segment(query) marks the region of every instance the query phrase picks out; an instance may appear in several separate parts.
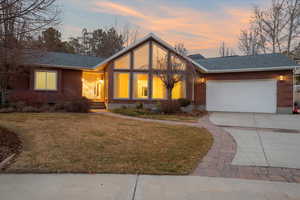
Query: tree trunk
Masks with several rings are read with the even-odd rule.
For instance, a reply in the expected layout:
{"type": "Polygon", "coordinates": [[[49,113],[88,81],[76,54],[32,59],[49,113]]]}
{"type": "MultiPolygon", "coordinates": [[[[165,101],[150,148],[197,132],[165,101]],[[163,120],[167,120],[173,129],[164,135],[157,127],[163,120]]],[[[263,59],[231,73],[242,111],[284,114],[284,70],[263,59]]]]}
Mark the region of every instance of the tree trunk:
{"type": "Polygon", "coordinates": [[[168,101],[171,102],[172,100],[172,92],[173,88],[169,88],[167,89],[168,91],[168,101]]]}
{"type": "Polygon", "coordinates": [[[4,106],[6,102],[6,90],[5,89],[1,89],[1,106],[4,106]]]}

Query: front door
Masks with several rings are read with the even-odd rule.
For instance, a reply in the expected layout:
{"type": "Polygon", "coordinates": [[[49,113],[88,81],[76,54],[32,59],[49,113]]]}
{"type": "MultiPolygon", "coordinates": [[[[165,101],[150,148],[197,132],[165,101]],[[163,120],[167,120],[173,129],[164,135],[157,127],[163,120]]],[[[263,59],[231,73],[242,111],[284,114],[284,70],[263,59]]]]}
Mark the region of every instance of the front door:
{"type": "Polygon", "coordinates": [[[85,72],[83,73],[82,84],[82,92],[83,96],[89,99],[94,100],[103,100],[104,98],[104,79],[103,74],[102,74],[95,72],[85,72]]]}

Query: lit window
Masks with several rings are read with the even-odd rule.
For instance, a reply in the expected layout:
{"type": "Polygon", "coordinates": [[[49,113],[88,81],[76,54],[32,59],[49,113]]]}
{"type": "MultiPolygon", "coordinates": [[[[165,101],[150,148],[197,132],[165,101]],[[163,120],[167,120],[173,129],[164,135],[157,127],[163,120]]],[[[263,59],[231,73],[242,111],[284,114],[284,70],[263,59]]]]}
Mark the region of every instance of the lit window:
{"type": "Polygon", "coordinates": [[[160,77],[159,77],[155,75],[153,76],[152,87],[152,98],[155,99],[166,99],[167,96],[167,92],[164,84],[160,77]]]}
{"type": "Polygon", "coordinates": [[[114,73],[114,97],[117,98],[129,98],[129,73],[114,73]]]}
{"type": "Polygon", "coordinates": [[[57,90],[57,72],[55,71],[35,71],[35,90],[57,90]]]}
{"type": "Polygon", "coordinates": [[[138,48],[134,51],[134,69],[148,69],[149,65],[149,43],[147,43],[138,48]]]}
{"type": "Polygon", "coordinates": [[[156,69],[162,69],[166,68],[167,64],[167,50],[166,50],[162,47],[159,45],[155,43],[153,43],[153,59],[152,57],[153,64],[153,68],[156,69]]]}
{"type": "Polygon", "coordinates": [[[133,85],[134,89],[133,97],[137,99],[147,99],[148,97],[148,75],[146,74],[139,74],[135,73],[134,76],[134,81],[133,85]]]}
{"type": "Polygon", "coordinates": [[[130,67],[130,55],[128,52],[127,54],[121,57],[116,60],[115,60],[114,64],[114,68],[117,69],[129,69],[130,67]]]}
{"type": "Polygon", "coordinates": [[[183,98],[187,97],[185,95],[185,82],[183,81],[179,81],[181,82],[176,83],[172,91],[172,99],[176,99],[183,98]]]}
{"type": "Polygon", "coordinates": [[[177,56],[173,54],[171,56],[171,63],[174,64],[174,70],[181,71],[186,70],[186,62],[185,62],[177,56]]]}

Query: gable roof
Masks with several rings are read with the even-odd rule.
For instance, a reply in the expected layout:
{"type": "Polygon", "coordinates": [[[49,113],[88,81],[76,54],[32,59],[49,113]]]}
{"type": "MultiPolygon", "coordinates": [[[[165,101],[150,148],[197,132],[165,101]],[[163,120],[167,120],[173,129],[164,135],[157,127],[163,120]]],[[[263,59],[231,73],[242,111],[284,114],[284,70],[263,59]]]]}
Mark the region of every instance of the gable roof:
{"type": "Polygon", "coordinates": [[[80,69],[84,69],[93,70],[95,65],[96,65],[104,60],[104,58],[97,57],[91,56],[86,56],[75,54],[64,53],[58,52],[42,52],[40,53],[36,53],[34,57],[32,55],[30,58],[28,62],[28,64],[34,64],[55,67],[69,68],[80,69]]]}
{"type": "MultiPolygon", "coordinates": [[[[138,46],[144,42],[150,39],[152,39],[157,42],[164,47],[176,53],[178,53],[177,52],[174,47],[173,47],[164,41],[159,38],[159,37],[152,33],[150,33],[143,38],[134,43],[135,44],[130,45],[112,56],[106,59],[97,65],[96,64],[95,68],[100,67],[104,65],[118,57],[123,54],[138,46]]],[[[183,55],[179,55],[188,61],[192,63],[200,69],[200,70],[204,72],[207,71],[202,65],[196,62],[192,59],[187,56],[183,55]]]]}
{"type": "Polygon", "coordinates": [[[238,56],[222,57],[216,58],[198,59],[194,59],[194,61],[202,65],[207,69],[209,73],[219,72],[240,71],[258,71],[267,70],[288,69],[292,69],[299,65],[294,61],[290,59],[286,56],[278,53],[272,54],[265,54],[250,56],[238,56]]]}

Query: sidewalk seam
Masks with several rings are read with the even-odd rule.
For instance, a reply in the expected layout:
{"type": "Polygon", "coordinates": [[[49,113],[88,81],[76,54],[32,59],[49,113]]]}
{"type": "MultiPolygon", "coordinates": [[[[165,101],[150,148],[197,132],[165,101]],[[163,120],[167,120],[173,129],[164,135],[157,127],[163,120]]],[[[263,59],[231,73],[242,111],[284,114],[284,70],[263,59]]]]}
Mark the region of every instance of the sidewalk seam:
{"type": "Polygon", "coordinates": [[[133,193],[132,200],[135,200],[135,197],[138,183],[139,179],[139,175],[137,173],[136,181],[135,182],[134,189],[133,193]]]}

